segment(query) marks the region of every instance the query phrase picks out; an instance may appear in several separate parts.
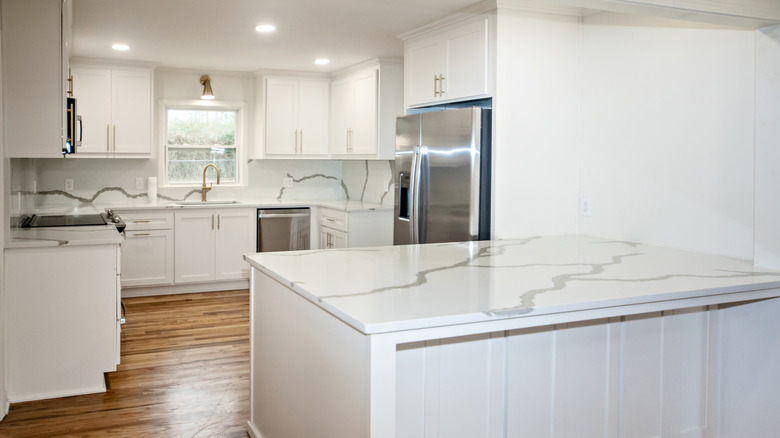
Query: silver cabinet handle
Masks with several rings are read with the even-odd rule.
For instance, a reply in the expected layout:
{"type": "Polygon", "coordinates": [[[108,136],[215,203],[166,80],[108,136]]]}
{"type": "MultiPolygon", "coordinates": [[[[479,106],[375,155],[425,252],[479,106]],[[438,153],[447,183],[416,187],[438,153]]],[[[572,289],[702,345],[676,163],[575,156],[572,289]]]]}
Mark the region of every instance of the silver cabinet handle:
{"type": "Polygon", "coordinates": [[[211,229],[214,230],[215,226],[215,218],[213,213],[212,216],[211,229]]]}
{"type": "Polygon", "coordinates": [[[131,235],[135,237],[138,236],[149,236],[152,234],[150,233],[134,233],[131,235]]]}
{"type": "Polygon", "coordinates": [[[148,220],[134,220],[131,222],[136,223],[149,223],[152,221],[148,220]]]}
{"type": "Polygon", "coordinates": [[[441,74],[439,74],[439,96],[443,96],[445,93],[444,89],[443,88],[443,83],[445,79],[445,77],[441,74]]]}
{"type": "Polygon", "coordinates": [[[221,229],[221,215],[217,215],[217,228],[218,230],[221,229]]]}
{"type": "Polygon", "coordinates": [[[438,96],[438,80],[439,80],[437,75],[434,75],[434,81],[433,85],[434,93],[433,92],[435,98],[436,97],[438,96]]]}
{"type": "Polygon", "coordinates": [[[116,139],[116,125],[114,125],[113,128],[113,147],[115,153],[117,148],[116,139]]]}
{"type": "Polygon", "coordinates": [[[303,153],[303,143],[304,145],[303,138],[303,129],[301,129],[300,132],[300,153],[303,153]]]}
{"type": "Polygon", "coordinates": [[[110,126],[111,125],[107,124],[106,144],[106,151],[109,152],[110,150],[110,126]]]}
{"type": "Polygon", "coordinates": [[[298,153],[298,131],[296,128],[295,133],[295,138],[294,153],[298,153]]]}

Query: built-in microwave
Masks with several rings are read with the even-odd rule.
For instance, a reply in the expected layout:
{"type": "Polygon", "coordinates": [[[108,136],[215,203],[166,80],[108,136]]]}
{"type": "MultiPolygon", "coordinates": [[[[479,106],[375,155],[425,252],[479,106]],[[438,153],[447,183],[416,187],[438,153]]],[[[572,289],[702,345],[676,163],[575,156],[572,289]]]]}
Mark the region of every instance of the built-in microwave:
{"type": "Polygon", "coordinates": [[[66,139],[62,151],[62,155],[74,154],[77,150],[77,148],[81,146],[82,134],[82,120],[80,115],[77,115],[76,108],[76,99],[72,97],[68,97],[66,101],[66,139]],[[76,129],[78,124],[78,133],[76,129]]]}

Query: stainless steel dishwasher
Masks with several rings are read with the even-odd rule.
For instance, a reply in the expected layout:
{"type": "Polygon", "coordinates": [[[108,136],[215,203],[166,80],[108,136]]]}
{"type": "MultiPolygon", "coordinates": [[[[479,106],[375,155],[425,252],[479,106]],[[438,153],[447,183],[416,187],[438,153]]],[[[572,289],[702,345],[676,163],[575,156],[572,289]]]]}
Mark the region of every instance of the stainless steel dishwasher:
{"type": "Polygon", "coordinates": [[[258,209],[257,236],[257,252],[304,250],[310,249],[310,208],[286,208],[258,209]]]}

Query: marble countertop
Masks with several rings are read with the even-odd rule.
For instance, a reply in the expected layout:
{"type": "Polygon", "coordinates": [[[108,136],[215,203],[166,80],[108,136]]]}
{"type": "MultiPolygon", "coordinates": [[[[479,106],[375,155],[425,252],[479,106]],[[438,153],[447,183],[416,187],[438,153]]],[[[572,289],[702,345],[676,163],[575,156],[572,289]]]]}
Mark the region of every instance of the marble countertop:
{"type": "MultiPolygon", "coordinates": [[[[121,216],[122,210],[150,210],[196,208],[255,208],[322,207],[348,212],[384,210],[392,210],[393,206],[389,206],[368,202],[345,200],[300,200],[252,199],[250,200],[239,200],[235,203],[212,203],[182,205],[174,201],[161,201],[154,203],[129,202],[123,203],[110,203],[94,205],[90,203],[75,203],[67,205],[52,205],[35,209],[35,215],[68,215],[98,213],[108,208],[114,209],[121,216]]],[[[111,243],[121,243],[121,238],[113,226],[59,227],[29,229],[11,228],[10,239],[5,245],[9,248],[38,247],[111,243]]]]}
{"type": "Polygon", "coordinates": [[[310,207],[314,206],[335,209],[347,212],[358,211],[387,210],[392,210],[393,206],[374,203],[350,200],[288,200],[266,199],[248,199],[246,200],[238,200],[234,203],[221,203],[217,201],[208,202],[203,204],[180,204],[175,201],[159,201],[155,203],[140,203],[136,202],[105,204],[99,204],[100,209],[110,208],[120,212],[124,210],[174,209],[189,208],[243,208],[247,207],[256,208],[277,208],[310,207]]]}
{"type": "MultiPolygon", "coordinates": [[[[94,226],[48,227],[42,228],[21,228],[11,227],[10,232],[10,239],[4,243],[6,248],[49,247],[68,245],[84,245],[115,244],[122,243],[123,237],[116,229],[115,225],[96,225],[94,226]]],[[[82,203],[68,206],[50,207],[36,209],[35,214],[43,216],[48,215],[73,215],[96,214],[102,211],[90,204],[82,203]]]]}
{"type": "Polygon", "coordinates": [[[769,289],[780,288],[780,272],[754,267],[750,261],[585,236],[555,236],[510,240],[249,254],[244,257],[253,266],[364,333],[369,334],[604,308],[642,304],[769,289]]]}
{"type": "Polygon", "coordinates": [[[100,225],[96,226],[54,227],[21,229],[15,228],[11,230],[11,239],[5,243],[5,248],[20,248],[64,246],[112,244],[119,244],[123,242],[123,236],[116,229],[114,225],[100,225]]]}

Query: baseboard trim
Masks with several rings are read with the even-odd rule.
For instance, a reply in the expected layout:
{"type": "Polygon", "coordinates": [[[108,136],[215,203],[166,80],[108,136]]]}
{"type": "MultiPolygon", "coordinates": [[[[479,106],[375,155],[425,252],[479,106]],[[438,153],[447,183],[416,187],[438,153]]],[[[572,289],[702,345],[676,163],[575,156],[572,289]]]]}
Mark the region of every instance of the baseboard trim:
{"type": "Polygon", "coordinates": [[[0,420],[1,422],[8,413],[10,408],[10,402],[6,399],[4,399],[0,404],[0,420]]]}
{"type": "Polygon", "coordinates": [[[165,295],[222,291],[227,290],[248,289],[250,284],[247,278],[242,280],[236,280],[215,282],[172,285],[162,286],[140,287],[122,287],[122,298],[165,295]]]}
{"type": "Polygon", "coordinates": [[[252,421],[247,421],[247,432],[250,436],[252,438],[263,438],[261,433],[260,432],[251,422],[252,421]]]}
{"type": "MultiPolygon", "coordinates": [[[[29,395],[18,397],[13,397],[9,395],[8,403],[16,403],[57,398],[76,396],[88,394],[103,393],[107,390],[104,384],[90,388],[88,387],[76,390],[69,390],[57,391],[49,393],[29,395]]],[[[101,381],[103,381],[103,376],[101,376],[101,381]]]]}

